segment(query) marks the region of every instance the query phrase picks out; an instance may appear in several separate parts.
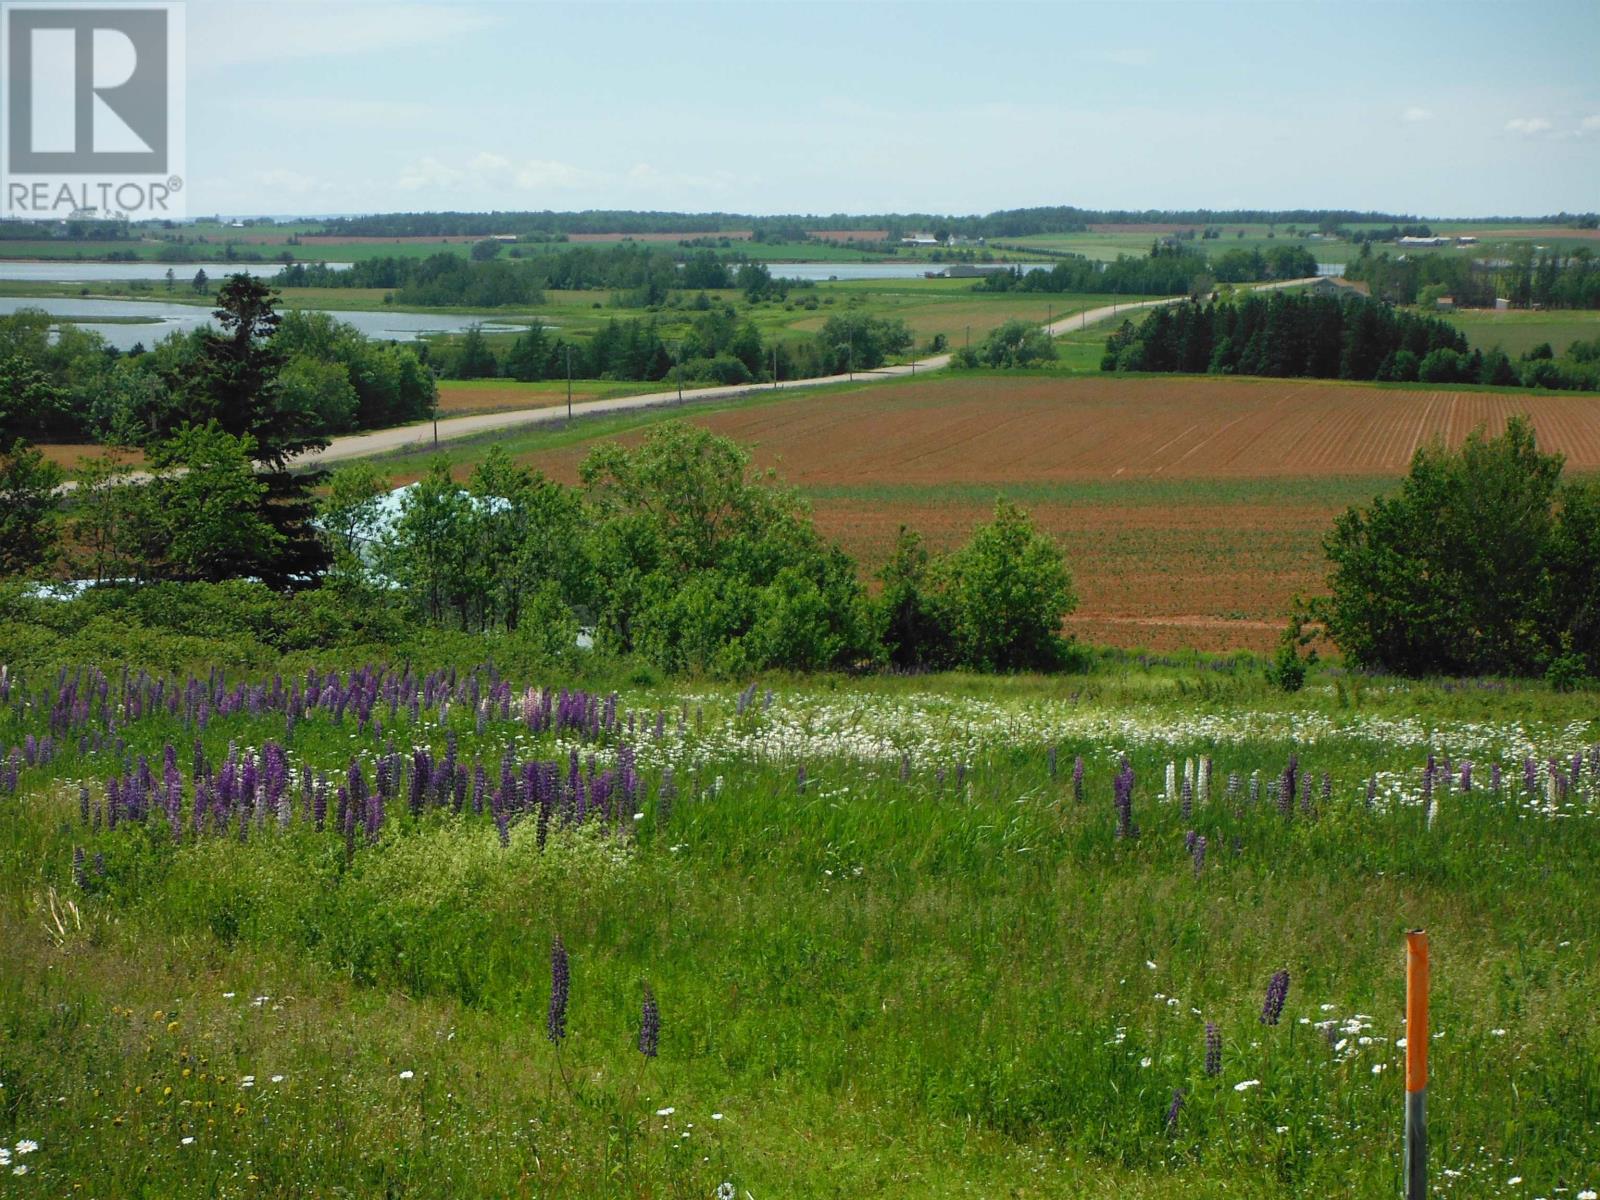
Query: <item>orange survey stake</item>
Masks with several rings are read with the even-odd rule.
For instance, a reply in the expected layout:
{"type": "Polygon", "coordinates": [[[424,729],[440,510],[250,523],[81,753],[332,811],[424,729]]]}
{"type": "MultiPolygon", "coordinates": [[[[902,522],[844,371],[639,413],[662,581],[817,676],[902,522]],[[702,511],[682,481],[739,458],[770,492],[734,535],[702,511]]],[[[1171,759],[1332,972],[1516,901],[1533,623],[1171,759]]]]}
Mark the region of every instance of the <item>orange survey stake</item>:
{"type": "Polygon", "coordinates": [[[1407,931],[1407,990],[1405,1084],[1407,1092],[1418,1092],[1425,1089],[1428,1081],[1429,1011],[1429,947],[1427,934],[1423,929],[1407,931]]]}

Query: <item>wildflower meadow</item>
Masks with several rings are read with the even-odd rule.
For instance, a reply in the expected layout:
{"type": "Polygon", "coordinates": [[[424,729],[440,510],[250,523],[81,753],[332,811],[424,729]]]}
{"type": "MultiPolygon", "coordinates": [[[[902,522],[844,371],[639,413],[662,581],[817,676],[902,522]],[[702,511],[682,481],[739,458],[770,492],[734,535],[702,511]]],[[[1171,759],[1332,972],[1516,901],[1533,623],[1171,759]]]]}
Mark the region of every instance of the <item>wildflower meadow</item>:
{"type": "Polygon", "coordinates": [[[9,1196],[1047,1196],[1392,1196],[1400,1191],[1405,929],[1425,925],[1433,942],[1432,1177],[1436,1195],[1593,1198],[1600,1185],[1600,829],[1600,727],[1588,697],[1513,685],[1396,683],[1324,672],[1289,697],[1232,663],[1117,660],[1065,677],[779,678],[731,688],[507,678],[493,665],[319,663],[271,674],[0,670],[0,1193],[9,1196]]]}

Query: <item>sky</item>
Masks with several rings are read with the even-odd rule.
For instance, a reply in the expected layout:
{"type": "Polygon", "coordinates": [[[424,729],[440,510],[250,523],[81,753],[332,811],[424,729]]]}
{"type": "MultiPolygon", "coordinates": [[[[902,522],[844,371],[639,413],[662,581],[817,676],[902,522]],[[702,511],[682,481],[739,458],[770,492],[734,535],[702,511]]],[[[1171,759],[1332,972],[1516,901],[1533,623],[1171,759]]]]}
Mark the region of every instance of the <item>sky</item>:
{"type": "Polygon", "coordinates": [[[1346,208],[1432,216],[1532,215],[1600,209],[1600,1],[1404,3],[1331,2],[905,3],[789,2],[607,4],[190,0],[187,6],[187,162],[189,215],[614,208],[754,213],[978,212],[1058,203],[1093,208],[1346,208]]]}

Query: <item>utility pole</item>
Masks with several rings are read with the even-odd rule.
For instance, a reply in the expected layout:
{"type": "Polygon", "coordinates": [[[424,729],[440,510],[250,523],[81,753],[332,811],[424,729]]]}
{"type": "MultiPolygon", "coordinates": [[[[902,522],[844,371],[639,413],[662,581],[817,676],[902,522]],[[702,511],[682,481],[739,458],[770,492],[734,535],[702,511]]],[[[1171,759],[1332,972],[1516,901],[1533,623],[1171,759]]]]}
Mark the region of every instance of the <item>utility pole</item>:
{"type": "Polygon", "coordinates": [[[573,417],[572,384],[572,365],[571,358],[572,348],[570,344],[565,347],[566,353],[567,379],[567,401],[568,419],[570,424],[573,417]]]}
{"type": "Polygon", "coordinates": [[[681,356],[682,344],[681,341],[675,346],[675,371],[677,382],[677,393],[678,401],[681,403],[683,399],[681,361],[681,356]]]}
{"type": "Polygon", "coordinates": [[[775,391],[778,387],[778,367],[777,348],[775,342],[772,348],[772,361],[773,387],[775,391]]]}
{"type": "Polygon", "coordinates": [[[434,449],[438,450],[438,423],[439,407],[436,393],[432,408],[433,444],[434,449]]]}

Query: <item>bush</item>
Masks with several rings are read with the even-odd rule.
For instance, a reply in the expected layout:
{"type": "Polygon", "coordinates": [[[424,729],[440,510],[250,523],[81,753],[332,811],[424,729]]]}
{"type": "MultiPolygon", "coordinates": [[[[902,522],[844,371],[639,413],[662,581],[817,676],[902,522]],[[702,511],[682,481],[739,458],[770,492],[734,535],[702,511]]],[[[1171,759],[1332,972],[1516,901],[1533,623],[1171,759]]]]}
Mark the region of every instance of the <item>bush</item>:
{"type": "Polygon", "coordinates": [[[1026,511],[1003,499],[996,502],[993,522],[975,530],[970,542],[937,565],[937,586],[941,592],[957,663],[981,671],[1047,670],[1061,665],[1067,645],[1061,630],[1063,618],[1076,607],[1076,598],[1063,556],[1053,539],[1036,531],[1026,511]]]}
{"type": "MultiPolygon", "coordinates": [[[[1331,594],[1318,606],[1329,632],[1354,665],[1408,674],[1531,673],[1547,660],[1565,628],[1580,620],[1592,631],[1600,561],[1595,539],[1573,523],[1597,507],[1588,493],[1573,493],[1572,522],[1558,523],[1554,508],[1562,466],[1561,456],[1541,454],[1527,421],[1514,417],[1502,435],[1489,440],[1479,428],[1454,452],[1437,442],[1418,450],[1397,494],[1341,515],[1324,544],[1332,565],[1331,594]]],[[[1599,647],[1588,632],[1583,650],[1591,654],[1599,647]]]]}

